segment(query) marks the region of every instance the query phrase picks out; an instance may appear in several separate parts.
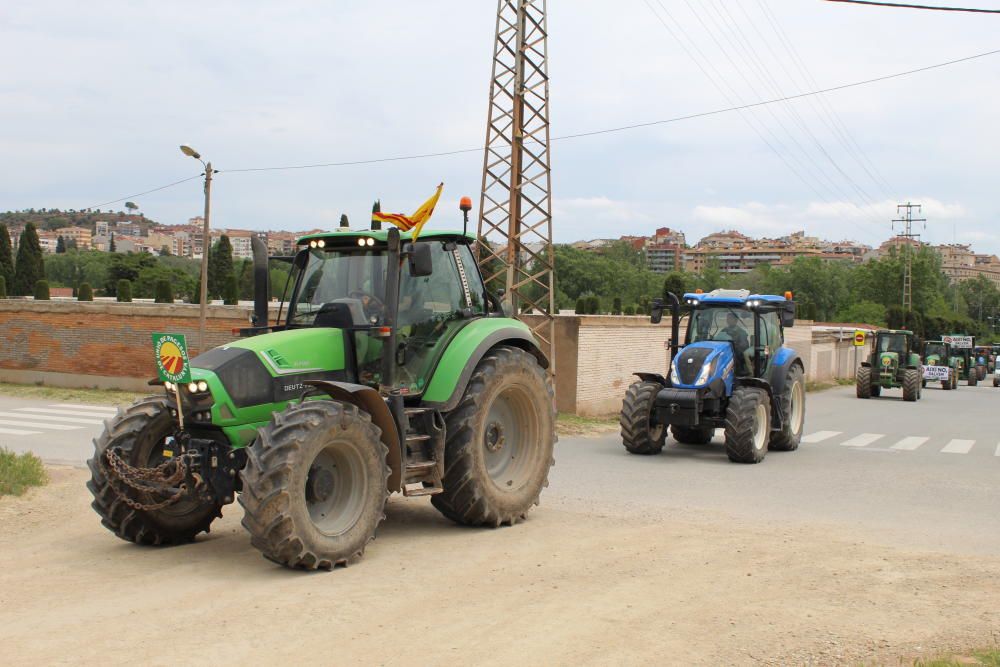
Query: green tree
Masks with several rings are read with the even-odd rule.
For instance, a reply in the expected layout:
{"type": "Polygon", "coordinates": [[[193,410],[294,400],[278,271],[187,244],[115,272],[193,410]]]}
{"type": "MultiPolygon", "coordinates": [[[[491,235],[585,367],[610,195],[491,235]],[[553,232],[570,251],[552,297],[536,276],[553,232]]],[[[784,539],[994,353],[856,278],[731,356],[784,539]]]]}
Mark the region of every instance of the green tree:
{"type": "Polygon", "coordinates": [[[612,310],[612,315],[622,315],[622,303],[620,297],[614,297],[613,301],[612,310]]]}
{"type": "Polygon", "coordinates": [[[13,293],[18,296],[26,296],[33,293],[35,283],[45,278],[44,261],[36,229],[33,223],[28,222],[21,235],[18,246],[17,261],[15,266],[14,285],[13,293]]]}
{"type": "Polygon", "coordinates": [[[91,287],[89,283],[83,282],[80,286],[77,293],[78,301],[93,301],[93,292],[91,287]]]}
{"type": "Polygon", "coordinates": [[[132,302],[131,287],[131,282],[126,279],[120,279],[117,284],[116,289],[116,293],[117,301],[127,303],[132,302]]]}
{"type": "Polygon", "coordinates": [[[111,232],[110,234],[108,250],[109,252],[114,253],[116,252],[116,246],[114,232],[111,232]]]}
{"type": "Polygon", "coordinates": [[[35,300],[50,300],[50,292],[48,282],[43,279],[35,282],[33,286],[33,295],[35,300]]]}
{"type": "Polygon", "coordinates": [[[586,298],[581,297],[576,300],[575,309],[575,313],[579,315],[587,314],[587,307],[586,298]]]}
{"type": "Polygon", "coordinates": [[[7,299],[6,281],[5,277],[0,273],[0,299],[7,299]]]}
{"type": "Polygon", "coordinates": [[[236,276],[231,273],[227,278],[223,293],[224,305],[237,305],[239,297],[239,288],[236,276]]]}
{"type": "Polygon", "coordinates": [[[4,278],[7,285],[12,287],[14,282],[14,263],[9,232],[6,225],[0,223],[0,275],[4,278]]]}
{"type": "Polygon", "coordinates": [[[681,300],[686,291],[686,280],[684,274],[675,271],[667,274],[664,280],[662,293],[663,295],[664,303],[667,303],[667,294],[672,293],[681,300]]]}
{"type": "Polygon", "coordinates": [[[165,279],[159,279],[155,285],[155,303],[174,303],[174,298],[170,282],[165,279]]]}
{"type": "Polygon", "coordinates": [[[217,298],[222,296],[229,278],[234,272],[234,266],[231,243],[227,235],[222,235],[217,243],[212,246],[209,253],[208,282],[209,297],[217,298]]]}
{"type": "Polygon", "coordinates": [[[625,306],[623,314],[627,316],[631,316],[635,315],[635,306],[631,305],[625,306]]]}
{"type": "Polygon", "coordinates": [[[887,326],[887,308],[881,304],[870,301],[861,301],[855,303],[844,305],[837,312],[836,318],[839,322],[861,324],[868,324],[881,327],[887,326]]]}
{"type": "Polygon", "coordinates": [[[59,235],[57,239],[57,243],[55,251],[56,254],[62,254],[66,252],[66,242],[63,236],[59,235]]]}
{"type": "Polygon", "coordinates": [[[586,300],[586,307],[588,314],[599,314],[601,310],[601,306],[599,297],[595,295],[589,295],[586,300]]]}
{"type": "Polygon", "coordinates": [[[724,287],[725,275],[722,270],[720,261],[715,257],[709,257],[704,268],[699,277],[700,286],[706,293],[719,288],[724,287]]]}

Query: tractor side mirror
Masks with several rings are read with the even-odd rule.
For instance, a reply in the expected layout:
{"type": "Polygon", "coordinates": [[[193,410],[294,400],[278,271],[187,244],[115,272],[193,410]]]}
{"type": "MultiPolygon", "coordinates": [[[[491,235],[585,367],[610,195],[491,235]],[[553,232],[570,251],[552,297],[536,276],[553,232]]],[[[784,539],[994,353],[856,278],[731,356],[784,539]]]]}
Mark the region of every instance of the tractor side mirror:
{"type": "Polygon", "coordinates": [[[780,313],[780,323],[783,328],[790,328],[794,326],[795,318],[795,302],[786,302],[780,313]]]}
{"type": "Polygon", "coordinates": [[[659,324],[662,319],[664,307],[662,299],[657,298],[653,300],[650,312],[650,322],[653,324],[659,324]]]}
{"type": "Polygon", "coordinates": [[[404,251],[408,255],[409,271],[411,277],[423,277],[430,276],[433,271],[433,264],[430,244],[424,243],[409,243],[404,251]]]}

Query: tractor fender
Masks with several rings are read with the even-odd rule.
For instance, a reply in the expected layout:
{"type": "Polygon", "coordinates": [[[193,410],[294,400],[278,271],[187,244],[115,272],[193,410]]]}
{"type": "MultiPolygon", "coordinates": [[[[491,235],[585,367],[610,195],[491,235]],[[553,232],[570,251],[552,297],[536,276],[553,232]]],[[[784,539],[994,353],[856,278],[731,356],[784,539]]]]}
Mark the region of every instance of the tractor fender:
{"type": "Polygon", "coordinates": [[[498,346],[505,345],[520,348],[535,356],[542,368],[549,368],[549,362],[538,345],[528,326],[517,320],[506,318],[482,318],[471,322],[460,330],[451,341],[435,367],[430,381],[423,395],[422,406],[436,409],[442,412],[449,412],[457,406],[477,365],[490,350],[498,346]]]}
{"type": "Polygon", "coordinates": [[[668,382],[664,376],[656,373],[644,372],[634,372],[633,374],[645,382],[650,382],[657,383],[665,387],[670,386],[668,382]]]}
{"type": "Polygon", "coordinates": [[[375,389],[367,386],[343,382],[310,380],[302,382],[326,393],[333,400],[354,405],[371,416],[372,422],[381,430],[381,439],[388,449],[387,463],[391,469],[388,481],[388,490],[392,492],[401,490],[402,464],[401,442],[394,419],[386,403],[375,389]]]}
{"type": "Polygon", "coordinates": [[[862,361],[860,365],[863,367],[870,368],[872,367],[872,364],[868,361],[862,361]]]}

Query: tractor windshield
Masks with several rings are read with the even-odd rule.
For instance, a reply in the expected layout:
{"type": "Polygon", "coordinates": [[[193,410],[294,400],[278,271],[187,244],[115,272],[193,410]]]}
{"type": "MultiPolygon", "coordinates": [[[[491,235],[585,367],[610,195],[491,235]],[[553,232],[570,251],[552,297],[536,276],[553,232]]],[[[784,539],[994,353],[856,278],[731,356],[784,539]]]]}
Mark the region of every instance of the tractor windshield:
{"type": "Polygon", "coordinates": [[[386,263],[386,258],[383,252],[359,249],[341,249],[329,250],[315,249],[310,251],[300,282],[300,287],[290,308],[289,324],[304,326],[312,325],[323,304],[349,298],[361,301],[366,315],[376,323],[382,314],[386,263]]]}
{"type": "Polygon", "coordinates": [[[904,336],[900,335],[884,335],[879,337],[878,344],[878,349],[879,353],[888,352],[896,353],[902,355],[906,353],[906,340],[904,336]]]}
{"type": "Polygon", "coordinates": [[[935,356],[935,355],[941,358],[947,356],[945,347],[943,343],[927,343],[925,347],[925,357],[935,356]]]}

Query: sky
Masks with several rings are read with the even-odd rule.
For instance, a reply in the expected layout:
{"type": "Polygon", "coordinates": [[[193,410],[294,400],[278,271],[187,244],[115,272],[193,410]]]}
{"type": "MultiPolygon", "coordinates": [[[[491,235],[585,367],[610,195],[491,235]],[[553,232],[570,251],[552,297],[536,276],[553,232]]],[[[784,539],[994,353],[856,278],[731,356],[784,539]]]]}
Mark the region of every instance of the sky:
{"type": "MultiPolygon", "coordinates": [[[[469,194],[478,206],[483,153],[328,168],[241,172],[234,169],[366,160],[482,147],[484,141],[496,3],[490,0],[293,1],[146,2],[41,0],[0,6],[0,209],[91,207],[200,174],[201,165],[177,149],[189,142],[220,171],[213,184],[213,227],[298,230],[335,226],[342,212],[363,224],[374,198],[381,198],[384,211],[411,212],[444,180],[444,192],[432,226],[460,226],[459,197],[469,194]]],[[[922,203],[927,223],[915,229],[932,243],[970,243],[980,252],[1000,253],[1000,199],[995,195],[1000,156],[1000,54],[921,73],[790,102],[552,144],[553,225],[556,242],[647,233],[663,225],[686,232],[689,243],[724,228],[768,238],[799,230],[833,240],[852,239],[874,246],[890,236],[898,202],[922,203]]],[[[809,0],[548,0],[551,130],[554,137],[693,114],[884,76],[1000,48],[1000,16],[866,7],[809,0]]],[[[202,211],[201,182],[197,179],[133,199],[148,217],[173,225],[202,211]]],[[[996,0],[964,0],[981,7],[1000,8],[996,0]]]]}

